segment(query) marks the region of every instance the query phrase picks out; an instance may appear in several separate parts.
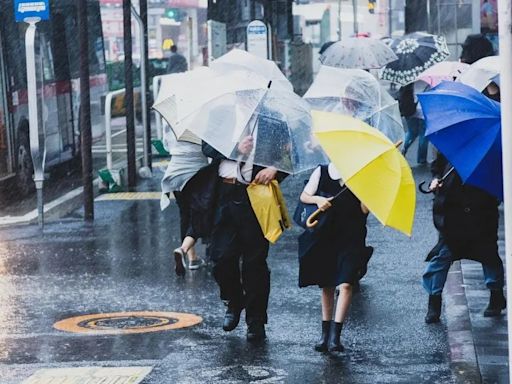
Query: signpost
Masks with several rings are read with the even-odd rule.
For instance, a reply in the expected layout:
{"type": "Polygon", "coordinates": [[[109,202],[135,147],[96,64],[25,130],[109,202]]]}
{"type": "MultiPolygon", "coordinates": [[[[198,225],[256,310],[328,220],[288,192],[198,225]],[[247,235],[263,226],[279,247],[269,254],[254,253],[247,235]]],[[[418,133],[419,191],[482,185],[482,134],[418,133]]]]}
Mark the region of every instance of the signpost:
{"type": "Polygon", "coordinates": [[[268,59],[268,30],[266,24],[259,20],[253,20],[248,24],[247,29],[247,51],[261,58],[268,59]]]}
{"type": "Polygon", "coordinates": [[[208,63],[210,63],[215,59],[221,56],[226,53],[227,49],[226,32],[226,24],[217,21],[211,20],[207,20],[208,32],[208,63]]]}
{"type": "Polygon", "coordinates": [[[37,89],[36,59],[35,42],[37,22],[49,19],[49,0],[40,1],[14,0],[14,7],[15,19],[18,23],[22,21],[29,24],[25,34],[28,100],[29,114],[29,134],[31,154],[34,170],[34,179],[37,192],[38,224],[41,229],[44,227],[44,210],[43,193],[44,169],[46,154],[45,139],[44,122],[41,120],[41,131],[39,128],[39,117],[42,112],[39,108],[42,101],[38,100],[37,89]]]}

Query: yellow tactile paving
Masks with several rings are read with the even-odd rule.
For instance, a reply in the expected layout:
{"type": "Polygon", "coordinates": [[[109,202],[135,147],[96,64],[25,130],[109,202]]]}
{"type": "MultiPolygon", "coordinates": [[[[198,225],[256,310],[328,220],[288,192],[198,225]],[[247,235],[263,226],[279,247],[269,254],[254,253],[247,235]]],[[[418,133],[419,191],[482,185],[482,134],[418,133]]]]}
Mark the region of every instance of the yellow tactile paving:
{"type": "Polygon", "coordinates": [[[121,192],[119,193],[109,193],[103,194],[97,197],[95,201],[123,200],[160,200],[161,196],[161,192],[121,192]]]}
{"type": "Polygon", "coordinates": [[[169,160],[164,160],[160,161],[152,162],[152,166],[155,168],[166,168],[168,166],[169,162],[169,160]]]}
{"type": "Polygon", "coordinates": [[[21,384],[47,384],[88,383],[104,383],[127,384],[139,384],[151,371],[153,367],[87,367],[65,368],[41,369],[37,371],[21,384]]]}
{"type": "Polygon", "coordinates": [[[202,322],[202,317],[190,313],[167,312],[136,311],[137,312],[128,312],[106,313],[83,315],[64,319],[55,323],[54,328],[62,331],[94,335],[103,335],[107,334],[114,335],[152,332],[163,331],[194,326],[202,322]]]}

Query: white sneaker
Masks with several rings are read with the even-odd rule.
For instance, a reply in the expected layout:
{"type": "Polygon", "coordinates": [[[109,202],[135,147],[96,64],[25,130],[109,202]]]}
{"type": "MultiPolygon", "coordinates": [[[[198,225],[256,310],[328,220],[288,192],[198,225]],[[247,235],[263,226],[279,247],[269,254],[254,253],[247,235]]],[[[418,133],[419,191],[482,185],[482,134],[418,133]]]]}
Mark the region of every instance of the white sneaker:
{"type": "Polygon", "coordinates": [[[191,270],[196,270],[202,267],[206,264],[204,260],[203,259],[198,257],[198,258],[194,260],[190,260],[189,263],[188,269],[191,270]]]}
{"type": "Polygon", "coordinates": [[[176,248],[173,252],[173,253],[175,260],[175,271],[178,276],[184,276],[186,271],[187,262],[186,261],[187,256],[186,251],[185,253],[181,247],[180,248],[176,248]]]}

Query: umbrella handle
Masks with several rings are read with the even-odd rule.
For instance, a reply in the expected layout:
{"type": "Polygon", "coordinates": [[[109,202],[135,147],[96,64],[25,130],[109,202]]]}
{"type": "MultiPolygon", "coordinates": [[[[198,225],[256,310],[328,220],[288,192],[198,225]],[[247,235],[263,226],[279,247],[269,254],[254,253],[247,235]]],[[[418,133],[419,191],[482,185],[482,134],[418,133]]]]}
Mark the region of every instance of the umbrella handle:
{"type": "Polygon", "coordinates": [[[318,209],[310,215],[307,220],[306,223],[307,228],[313,228],[318,224],[318,220],[316,218],[326,210],[318,209]]]}
{"type": "Polygon", "coordinates": [[[418,187],[421,193],[425,194],[429,194],[434,192],[434,191],[430,189],[426,189],[422,186],[427,182],[424,181],[420,183],[418,187]]]}

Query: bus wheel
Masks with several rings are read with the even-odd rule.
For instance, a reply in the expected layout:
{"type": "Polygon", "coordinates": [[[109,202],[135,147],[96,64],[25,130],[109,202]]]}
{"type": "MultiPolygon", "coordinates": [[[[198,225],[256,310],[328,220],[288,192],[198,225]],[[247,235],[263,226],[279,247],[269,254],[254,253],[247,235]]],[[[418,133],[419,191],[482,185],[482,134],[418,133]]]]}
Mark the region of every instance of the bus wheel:
{"type": "Polygon", "coordinates": [[[35,187],[33,179],[33,166],[30,151],[30,147],[29,142],[28,135],[24,134],[21,134],[17,151],[17,188],[19,192],[23,197],[29,194],[34,191],[35,187]]]}

